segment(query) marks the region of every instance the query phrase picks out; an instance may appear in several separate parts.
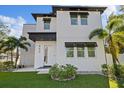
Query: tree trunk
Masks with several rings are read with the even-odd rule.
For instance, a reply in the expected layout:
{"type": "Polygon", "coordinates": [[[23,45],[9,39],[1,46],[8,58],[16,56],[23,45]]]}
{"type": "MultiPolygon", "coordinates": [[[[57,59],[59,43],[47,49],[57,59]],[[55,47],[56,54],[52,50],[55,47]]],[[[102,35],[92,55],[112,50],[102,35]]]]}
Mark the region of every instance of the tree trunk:
{"type": "Polygon", "coordinates": [[[105,57],[106,65],[107,63],[107,57],[105,48],[104,41],[103,39],[104,50],[105,54],[104,52],[105,57]]]}
{"type": "Polygon", "coordinates": [[[8,57],[9,55],[7,51],[7,53],[7,60],[8,62],[8,57]]]}
{"type": "Polygon", "coordinates": [[[13,62],[13,54],[11,49],[11,62],[13,62]]]}
{"type": "Polygon", "coordinates": [[[117,78],[119,75],[120,75],[118,69],[116,62],[116,60],[112,55],[114,69],[114,73],[117,78]]]}
{"type": "Polygon", "coordinates": [[[19,48],[17,46],[16,54],[15,65],[16,68],[17,64],[19,56],[19,48]]]}
{"type": "Polygon", "coordinates": [[[117,62],[115,61],[117,61],[115,56],[116,56],[114,52],[116,51],[114,46],[113,43],[112,37],[113,36],[109,35],[110,39],[110,45],[109,43],[110,50],[112,57],[114,68],[114,74],[117,78],[119,76],[118,67],[117,66],[117,62]]]}

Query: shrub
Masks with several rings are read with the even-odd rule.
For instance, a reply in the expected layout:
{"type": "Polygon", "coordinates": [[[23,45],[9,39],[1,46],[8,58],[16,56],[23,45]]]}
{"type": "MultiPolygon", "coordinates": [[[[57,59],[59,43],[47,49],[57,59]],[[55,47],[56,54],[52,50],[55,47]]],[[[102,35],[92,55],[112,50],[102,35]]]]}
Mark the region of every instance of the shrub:
{"type": "Polygon", "coordinates": [[[119,75],[118,74],[118,78],[124,78],[124,65],[118,65],[117,67],[119,75]]]}
{"type": "MultiPolygon", "coordinates": [[[[102,71],[104,75],[108,75],[111,79],[115,79],[115,74],[114,67],[115,66],[111,65],[112,66],[104,64],[102,66],[102,71]],[[107,68],[108,66],[108,70],[107,72],[107,68]]],[[[118,74],[117,78],[124,78],[124,65],[117,65],[118,74]]]]}
{"type": "Polygon", "coordinates": [[[104,64],[100,67],[102,67],[102,72],[104,75],[108,75],[108,71],[109,67],[107,64],[104,64]]]}
{"type": "Polygon", "coordinates": [[[0,71],[11,71],[14,67],[14,62],[8,61],[4,62],[0,62],[0,71]]]}
{"type": "Polygon", "coordinates": [[[50,69],[49,72],[49,73],[52,77],[57,78],[59,77],[59,74],[60,70],[58,66],[58,64],[53,65],[50,69]]]}
{"type": "Polygon", "coordinates": [[[66,72],[68,77],[71,77],[77,74],[76,73],[77,68],[72,65],[68,64],[67,64],[65,68],[66,72]]]}
{"type": "Polygon", "coordinates": [[[61,80],[62,81],[70,79],[74,77],[75,77],[77,68],[69,64],[64,65],[66,66],[62,65],[54,64],[56,65],[54,65],[50,68],[49,73],[52,79],[57,80],[61,80]]]}

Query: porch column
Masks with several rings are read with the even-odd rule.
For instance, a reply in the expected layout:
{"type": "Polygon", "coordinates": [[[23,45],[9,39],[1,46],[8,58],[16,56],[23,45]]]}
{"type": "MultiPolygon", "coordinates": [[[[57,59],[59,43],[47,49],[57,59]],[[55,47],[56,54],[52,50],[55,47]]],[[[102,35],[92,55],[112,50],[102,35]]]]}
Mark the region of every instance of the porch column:
{"type": "Polygon", "coordinates": [[[43,61],[44,63],[43,57],[44,59],[43,55],[44,57],[43,53],[44,55],[43,46],[39,43],[41,42],[36,41],[35,44],[35,57],[34,68],[36,69],[40,67],[43,67],[43,61]]]}

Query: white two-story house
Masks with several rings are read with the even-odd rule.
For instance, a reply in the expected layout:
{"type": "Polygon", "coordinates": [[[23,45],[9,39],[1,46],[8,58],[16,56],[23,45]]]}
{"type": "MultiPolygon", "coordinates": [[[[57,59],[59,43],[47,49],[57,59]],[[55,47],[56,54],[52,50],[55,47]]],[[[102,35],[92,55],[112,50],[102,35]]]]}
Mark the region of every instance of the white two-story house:
{"type": "Polygon", "coordinates": [[[93,7],[73,6],[52,6],[52,13],[47,14],[37,13],[33,13],[32,15],[35,20],[36,20],[36,24],[24,24],[23,29],[23,36],[27,37],[29,42],[31,43],[31,46],[27,52],[23,50],[21,50],[21,64],[25,65],[26,66],[34,66],[35,69],[42,67],[48,66],[52,66],[54,64],[60,64],[64,65],[67,64],[71,64],[77,67],[79,72],[80,71],[101,71],[101,65],[106,63],[105,59],[105,55],[103,41],[98,39],[97,37],[92,39],[93,40],[89,40],[89,35],[91,31],[97,28],[102,28],[101,15],[103,13],[106,8],[107,7],[93,7]]]}

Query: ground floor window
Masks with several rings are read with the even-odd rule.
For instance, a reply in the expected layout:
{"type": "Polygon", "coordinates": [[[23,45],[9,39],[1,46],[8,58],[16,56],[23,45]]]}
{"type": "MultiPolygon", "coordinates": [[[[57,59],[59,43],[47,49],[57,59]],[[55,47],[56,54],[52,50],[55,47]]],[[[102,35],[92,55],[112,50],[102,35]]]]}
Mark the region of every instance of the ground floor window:
{"type": "Polygon", "coordinates": [[[84,47],[77,47],[77,57],[84,57],[84,47]]]}
{"type": "Polygon", "coordinates": [[[95,47],[88,47],[88,57],[95,57],[95,47]]]}
{"type": "Polygon", "coordinates": [[[74,47],[67,47],[66,50],[66,56],[69,57],[74,57],[74,47]]]}
{"type": "Polygon", "coordinates": [[[66,57],[72,57],[76,56],[77,57],[85,57],[85,53],[89,54],[88,55],[88,57],[95,57],[96,56],[95,51],[95,47],[86,47],[88,49],[85,49],[85,47],[70,47],[66,47],[66,57]],[[75,54],[76,52],[77,54],[78,55],[75,54]]]}
{"type": "Polygon", "coordinates": [[[95,47],[97,47],[97,43],[95,42],[65,42],[66,52],[66,57],[70,57],[81,58],[82,57],[83,58],[87,57],[85,58],[90,57],[96,57],[96,52],[97,48],[95,47]]]}

